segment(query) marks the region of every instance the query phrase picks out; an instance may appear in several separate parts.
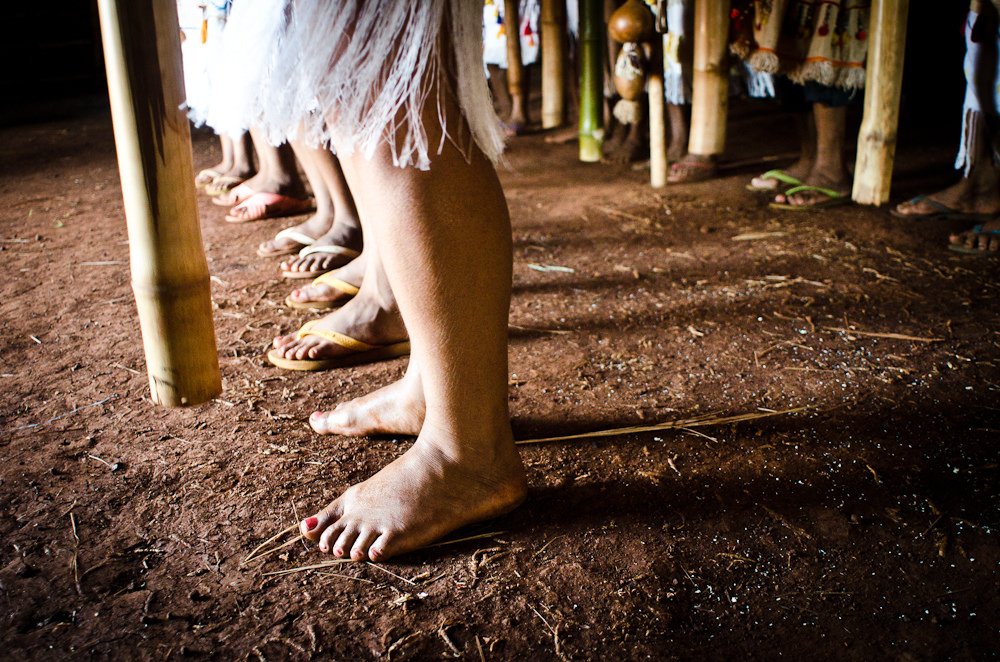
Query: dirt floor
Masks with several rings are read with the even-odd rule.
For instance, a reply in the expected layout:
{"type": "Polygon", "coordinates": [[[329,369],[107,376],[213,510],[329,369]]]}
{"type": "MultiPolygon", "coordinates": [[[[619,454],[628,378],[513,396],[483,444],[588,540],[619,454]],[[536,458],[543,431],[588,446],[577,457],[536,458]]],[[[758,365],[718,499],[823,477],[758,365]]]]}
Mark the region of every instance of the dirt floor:
{"type": "MultiPolygon", "coordinates": [[[[409,439],[320,438],[304,423],[309,413],[382,386],[403,374],[404,360],[321,374],[282,373],[261,359],[272,337],[306,321],[281,303],[291,286],[253,248],[288,222],[226,225],[222,210],[200,199],[226,392],[209,406],[169,411],[151,405],[127,265],[128,251],[110,123],[104,115],[0,130],[0,658],[355,658],[574,659],[704,658],[983,659],[1000,647],[1000,452],[1000,319],[997,259],[963,257],[946,251],[949,222],[905,223],[878,209],[849,207],[814,215],[776,212],[743,187],[765,156],[792,150],[787,117],[753,109],[735,113],[730,128],[732,161],[719,181],[654,191],[635,167],[579,164],[573,145],[549,146],[537,135],[515,140],[502,176],[513,215],[515,252],[510,391],[516,436],[524,439],[718,414],[809,408],[753,422],[523,447],[533,492],[522,509],[459,535],[484,537],[408,555],[384,565],[351,564],[281,575],[264,574],[328,560],[300,542],[253,564],[240,564],[254,547],[403,452],[409,439]]],[[[896,193],[903,197],[946,182],[951,148],[916,145],[901,147],[896,193]]],[[[212,164],[216,147],[208,135],[195,138],[195,166],[212,164]]]]}

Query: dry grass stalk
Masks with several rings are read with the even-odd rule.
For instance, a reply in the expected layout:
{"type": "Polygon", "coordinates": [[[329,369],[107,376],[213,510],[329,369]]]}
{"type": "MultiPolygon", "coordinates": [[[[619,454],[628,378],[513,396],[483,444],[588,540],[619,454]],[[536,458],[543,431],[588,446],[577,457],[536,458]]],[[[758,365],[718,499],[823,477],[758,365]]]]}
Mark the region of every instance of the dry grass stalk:
{"type": "Polygon", "coordinates": [[[836,327],[821,327],[829,331],[844,333],[849,335],[908,341],[926,343],[944,342],[945,338],[929,337],[921,337],[903,334],[893,333],[868,332],[836,327]]]}
{"type": "Polygon", "coordinates": [[[260,551],[269,544],[273,542],[282,536],[287,534],[298,528],[298,524],[292,524],[285,529],[277,533],[257,546],[240,564],[244,565],[255,559],[260,551]]]}
{"type": "Polygon", "coordinates": [[[516,445],[523,445],[609,437],[669,430],[730,424],[802,412],[808,410],[808,406],[784,410],[769,412],[759,412],[719,417],[708,415],[686,419],[670,421],[651,425],[626,427],[561,436],[516,441],[516,445]]]}

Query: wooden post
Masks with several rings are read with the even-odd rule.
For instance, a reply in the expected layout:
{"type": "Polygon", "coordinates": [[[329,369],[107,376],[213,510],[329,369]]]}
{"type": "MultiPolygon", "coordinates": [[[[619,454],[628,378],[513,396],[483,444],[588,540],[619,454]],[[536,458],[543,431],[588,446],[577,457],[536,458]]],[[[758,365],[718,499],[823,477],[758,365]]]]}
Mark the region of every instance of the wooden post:
{"type": "Polygon", "coordinates": [[[174,0],[98,0],[115,137],[129,239],[132,283],[137,305],[153,402],[168,406],[195,405],[209,400],[222,393],[212,318],[209,275],[198,223],[188,119],[180,107],[184,98],[177,9],[174,0]]]}
{"type": "Polygon", "coordinates": [[[729,30],[730,0],[695,0],[694,31],[694,67],[692,86],[692,110],[688,152],[695,156],[714,156],[723,153],[725,145],[727,108],[729,84],[726,63],[726,53],[729,30]]]}
{"type": "Polygon", "coordinates": [[[869,48],[866,67],[866,88],[862,121],[859,133],[852,198],[859,204],[881,205],[889,200],[890,189],[897,133],[909,0],[874,0],[871,5],[869,48]]]}
{"type": "Polygon", "coordinates": [[[664,90],[663,47],[666,36],[655,33],[653,39],[652,54],[647,82],[649,114],[650,148],[650,167],[651,185],[656,188],[664,187],[667,183],[668,167],[666,129],[666,114],[664,90]]]}
{"type": "Polygon", "coordinates": [[[603,127],[603,94],[604,84],[603,52],[605,38],[603,24],[603,0],[580,0],[580,34],[579,135],[579,159],[585,162],[599,162],[602,157],[603,127]]]}
{"type": "Polygon", "coordinates": [[[522,125],[526,123],[526,111],[524,95],[524,83],[520,36],[519,0],[504,0],[504,26],[506,39],[507,61],[507,83],[512,105],[510,123],[514,125],[522,125]]]}
{"type": "Polygon", "coordinates": [[[542,89],[542,127],[546,129],[561,126],[565,118],[565,64],[567,55],[566,50],[566,13],[564,0],[542,0],[541,9],[542,89]]]}

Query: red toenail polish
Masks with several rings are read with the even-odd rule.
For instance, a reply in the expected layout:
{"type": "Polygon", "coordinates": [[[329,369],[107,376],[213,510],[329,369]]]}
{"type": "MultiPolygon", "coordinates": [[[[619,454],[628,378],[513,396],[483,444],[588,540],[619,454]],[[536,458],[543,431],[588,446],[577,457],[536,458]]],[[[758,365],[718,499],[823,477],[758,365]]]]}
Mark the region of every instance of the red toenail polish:
{"type": "Polygon", "coordinates": [[[318,518],[314,517],[310,517],[305,520],[306,529],[310,531],[314,529],[318,526],[318,518]]]}

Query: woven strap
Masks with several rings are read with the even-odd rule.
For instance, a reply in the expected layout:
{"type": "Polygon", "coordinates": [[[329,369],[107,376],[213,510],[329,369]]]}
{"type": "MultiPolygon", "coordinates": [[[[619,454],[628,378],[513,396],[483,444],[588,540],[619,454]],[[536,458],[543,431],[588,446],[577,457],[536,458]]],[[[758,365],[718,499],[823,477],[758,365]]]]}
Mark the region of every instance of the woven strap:
{"type": "Polygon", "coordinates": [[[328,272],[314,279],[312,285],[326,285],[347,295],[354,296],[359,292],[359,288],[335,276],[335,272],[328,272]]]}
{"type": "Polygon", "coordinates": [[[319,320],[304,324],[296,334],[296,337],[301,339],[307,336],[313,336],[322,338],[347,349],[356,352],[364,352],[378,349],[377,346],[371,345],[337,332],[314,328],[319,320]]]}

